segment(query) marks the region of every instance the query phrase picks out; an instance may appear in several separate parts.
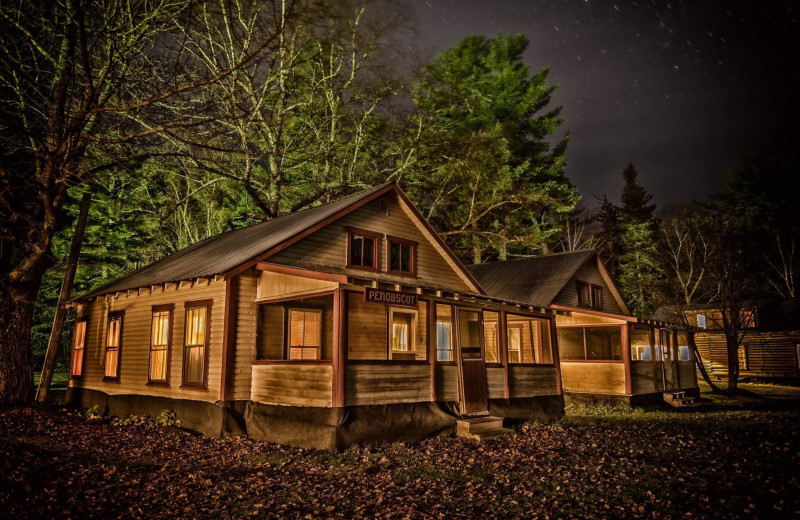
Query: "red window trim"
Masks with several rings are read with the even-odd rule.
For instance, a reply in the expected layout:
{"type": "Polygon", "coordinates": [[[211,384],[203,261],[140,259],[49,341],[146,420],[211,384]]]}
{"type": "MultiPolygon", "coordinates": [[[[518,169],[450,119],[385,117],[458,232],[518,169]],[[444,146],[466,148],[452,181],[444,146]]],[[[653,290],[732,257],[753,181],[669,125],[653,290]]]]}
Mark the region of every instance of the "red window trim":
{"type": "Polygon", "coordinates": [[[174,329],[174,312],[175,304],[170,304],[154,305],[151,307],[150,332],[150,347],[148,355],[148,380],[147,385],[152,386],[157,386],[170,387],[171,365],[174,329]],[[164,380],[152,380],[150,371],[153,348],[152,339],[153,341],[152,328],[153,324],[152,315],[158,312],[169,311],[169,324],[166,360],[166,376],[164,380]]]}
{"type": "Polygon", "coordinates": [[[78,380],[82,379],[85,366],[86,350],[86,339],[88,336],[88,317],[81,317],[76,319],[74,323],[72,343],[70,355],[70,367],[69,380],[78,380]],[[80,322],[86,323],[84,330],[84,345],[82,349],[84,352],[81,361],[81,370],[79,375],[74,375],[74,365],[73,367],[74,360],[75,330],[80,322]]]}
{"type": "Polygon", "coordinates": [[[352,227],[346,227],[347,235],[346,262],[346,268],[375,272],[380,272],[382,263],[381,252],[381,247],[382,235],[376,232],[352,227]],[[351,248],[353,235],[361,235],[365,237],[373,239],[373,261],[374,265],[371,267],[367,267],[359,265],[353,265],[351,257],[351,248]]]}
{"type": "Polygon", "coordinates": [[[107,382],[120,382],[123,346],[124,340],[124,327],[125,313],[124,309],[119,311],[112,311],[108,313],[106,332],[104,340],[103,373],[103,377],[102,381],[107,382]],[[119,343],[117,350],[117,368],[115,376],[107,376],[105,373],[105,360],[108,349],[108,326],[113,319],[118,318],[120,322],[119,343]]]}
{"type": "Polygon", "coordinates": [[[194,300],[184,302],[184,335],[182,353],[181,380],[180,388],[193,390],[208,391],[209,352],[210,348],[210,335],[212,320],[212,313],[213,299],[206,299],[202,300],[194,300]],[[186,339],[185,335],[186,321],[185,317],[189,309],[204,307],[206,308],[206,322],[204,353],[204,362],[203,379],[202,384],[198,385],[185,382],[186,356],[186,339]]]}
{"type": "Polygon", "coordinates": [[[417,256],[418,242],[411,240],[389,235],[387,235],[387,273],[400,276],[413,277],[417,277],[417,256]],[[410,262],[411,262],[410,271],[394,270],[391,267],[391,247],[394,243],[408,246],[411,248],[409,256],[410,262]]]}

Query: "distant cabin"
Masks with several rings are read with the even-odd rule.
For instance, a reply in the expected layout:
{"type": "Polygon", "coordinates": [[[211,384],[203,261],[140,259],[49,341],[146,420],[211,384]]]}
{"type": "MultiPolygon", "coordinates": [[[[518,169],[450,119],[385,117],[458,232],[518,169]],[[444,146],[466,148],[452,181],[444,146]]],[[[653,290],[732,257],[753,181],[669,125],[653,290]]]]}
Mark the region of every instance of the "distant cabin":
{"type": "Polygon", "coordinates": [[[96,405],[111,415],[145,414],[154,416],[172,409],[184,426],[215,436],[248,434],[252,438],[315,448],[338,449],[355,443],[414,440],[455,430],[458,421],[489,415],[504,420],[546,419],[562,416],[564,407],[556,330],[558,311],[539,304],[487,295],[472,273],[455,257],[396,184],[386,184],[322,205],[259,224],[210,237],[75,300],[77,308],[68,399],[85,407],[96,405]]]}
{"type": "MultiPolygon", "coordinates": [[[[569,314],[557,316],[556,321],[563,389],[567,398],[580,401],[607,401],[632,405],[660,400],[663,393],[681,392],[696,395],[698,391],[693,358],[688,343],[690,331],[683,327],[663,321],[654,322],[633,317],[595,250],[584,250],[499,262],[492,262],[469,267],[487,294],[496,297],[564,311],[569,314]]],[[[516,333],[509,332],[509,348],[512,352],[517,346],[516,333]]]]}
{"type": "MultiPolygon", "coordinates": [[[[742,322],[748,325],[745,330],[742,342],[737,351],[740,378],[750,378],[784,380],[797,380],[800,376],[800,298],[778,300],[755,306],[745,312],[742,322]]],[[[695,335],[696,344],[704,365],[710,377],[717,380],[728,380],[728,366],[726,340],[721,325],[722,321],[720,311],[707,304],[692,304],[683,309],[686,315],[687,321],[698,329],[695,335]]],[[[674,308],[662,307],[654,314],[655,319],[676,319],[674,308]]]]}

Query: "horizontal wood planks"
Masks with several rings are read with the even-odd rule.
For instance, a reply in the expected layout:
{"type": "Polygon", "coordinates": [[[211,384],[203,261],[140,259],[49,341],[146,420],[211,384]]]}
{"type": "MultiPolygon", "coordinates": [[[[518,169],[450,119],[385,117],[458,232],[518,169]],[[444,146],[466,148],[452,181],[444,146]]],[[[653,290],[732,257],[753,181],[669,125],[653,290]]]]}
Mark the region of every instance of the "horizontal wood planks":
{"type": "Polygon", "coordinates": [[[235,323],[236,329],[235,334],[236,342],[234,348],[234,364],[232,372],[230,398],[234,400],[249,400],[251,395],[252,364],[255,341],[256,313],[255,301],[257,286],[257,276],[250,271],[239,275],[239,282],[237,304],[237,311],[235,323]]]}
{"type": "Polygon", "coordinates": [[[437,367],[438,393],[438,400],[445,402],[454,402],[459,400],[458,379],[458,368],[454,365],[443,365],[439,364],[437,367]]]}
{"type": "Polygon", "coordinates": [[[490,399],[501,399],[505,397],[505,371],[503,367],[487,367],[486,369],[488,397],[490,399]]]}
{"type": "Polygon", "coordinates": [[[696,388],[698,386],[697,381],[696,361],[677,361],[673,363],[676,365],[679,378],[679,388],[682,389],[696,388]]]}
{"type": "Polygon", "coordinates": [[[322,292],[328,290],[332,290],[338,287],[338,283],[330,281],[302,277],[279,273],[275,273],[266,271],[260,271],[258,275],[258,289],[255,297],[260,300],[274,298],[284,298],[322,292]]]}
{"type": "Polygon", "coordinates": [[[346,404],[350,406],[423,402],[430,401],[430,369],[427,364],[413,365],[390,365],[350,365],[346,367],[345,381],[346,387],[346,404]]]}
{"type": "Polygon", "coordinates": [[[636,394],[650,393],[664,391],[662,371],[662,363],[657,361],[631,361],[631,368],[633,393],[636,394]]]}
{"type": "Polygon", "coordinates": [[[321,270],[330,267],[358,276],[366,273],[357,269],[344,269],[346,265],[347,228],[352,227],[389,235],[418,242],[416,254],[417,266],[417,278],[403,276],[389,275],[387,263],[387,241],[382,239],[380,245],[381,273],[369,272],[369,277],[397,283],[410,283],[433,286],[451,290],[473,292],[443,256],[428,240],[402,210],[397,199],[397,195],[392,192],[358,209],[269,258],[268,262],[321,270]]]}
{"type": "MultiPolygon", "coordinates": [[[[800,372],[798,368],[797,347],[800,342],[800,331],[748,331],[743,342],[747,354],[748,368],[740,370],[740,377],[800,377],[800,372]]],[[[721,377],[727,377],[727,362],[725,337],[723,332],[699,332],[695,334],[695,340],[702,359],[712,376],[721,377]]]]}
{"type": "Polygon", "coordinates": [[[517,398],[550,395],[558,395],[556,381],[556,368],[552,366],[516,366],[512,364],[509,368],[510,398],[517,398]]]}
{"type": "Polygon", "coordinates": [[[562,383],[564,391],[625,395],[625,383],[624,364],[620,362],[573,362],[561,360],[562,383]]]}
{"type": "Polygon", "coordinates": [[[566,316],[560,315],[556,316],[556,325],[562,325],[619,325],[627,322],[610,318],[585,314],[573,310],[571,316],[566,316]]]}
{"type": "Polygon", "coordinates": [[[82,379],[69,382],[71,386],[97,390],[110,394],[139,394],[215,402],[219,399],[221,371],[225,296],[225,282],[205,279],[193,283],[173,284],[123,293],[116,297],[99,298],[82,306],[78,315],[88,317],[85,355],[82,379]],[[185,316],[184,301],[213,299],[209,324],[210,336],[207,390],[181,388],[185,316]],[[169,386],[148,385],[150,339],[152,323],[152,306],[175,304],[171,355],[169,386]],[[125,311],[120,359],[121,367],[119,382],[103,381],[105,336],[107,330],[108,312],[125,311]]]}
{"type": "Polygon", "coordinates": [[[252,400],[258,402],[269,404],[322,407],[330,407],[332,403],[332,367],[328,365],[277,364],[273,365],[252,365],[252,400]]]}

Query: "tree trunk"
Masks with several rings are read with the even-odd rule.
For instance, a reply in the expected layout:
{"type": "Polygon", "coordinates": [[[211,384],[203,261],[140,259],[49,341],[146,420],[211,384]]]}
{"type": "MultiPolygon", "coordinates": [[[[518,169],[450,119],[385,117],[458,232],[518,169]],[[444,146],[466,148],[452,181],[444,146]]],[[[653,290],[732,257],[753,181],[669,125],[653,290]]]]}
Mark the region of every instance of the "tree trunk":
{"type": "Polygon", "coordinates": [[[71,293],[79,255],[84,233],[91,197],[89,192],[84,193],[76,226],[72,240],[68,257],[64,280],[60,289],[59,296],[47,349],[36,394],[36,400],[44,404],[47,400],[52,380],[56,357],[62,338],[64,321],[66,316],[66,305],[71,293]]]}
{"type": "Polygon", "coordinates": [[[26,405],[31,402],[33,395],[33,361],[31,343],[31,327],[36,297],[38,291],[39,283],[19,286],[13,290],[7,290],[0,301],[0,328],[3,332],[0,336],[0,406],[26,405]]]}
{"type": "Polygon", "coordinates": [[[716,384],[712,382],[703,362],[698,349],[696,345],[695,339],[693,334],[690,334],[689,345],[692,350],[694,354],[695,361],[702,378],[710,387],[714,393],[722,393],[722,391],[716,384]]]}
{"type": "Polygon", "coordinates": [[[480,245],[478,242],[477,237],[473,236],[472,240],[473,242],[473,264],[480,264],[482,260],[482,250],[480,245]]]}
{"type": "Polygon", "coordinates": [[[739,366],[738,353],[739,342],[736,334],[732,335],[726,332],[726,345],[728,365],[728,387],[727,392],[730,394],[736,394],[738,387],[739,366]]]}
{"type": "Polygon", "coordinates": [[[506,261],[507,259],[507,242],[505,239],[501,239],[498,252],[500,262],[501,261],[506,261]]]}

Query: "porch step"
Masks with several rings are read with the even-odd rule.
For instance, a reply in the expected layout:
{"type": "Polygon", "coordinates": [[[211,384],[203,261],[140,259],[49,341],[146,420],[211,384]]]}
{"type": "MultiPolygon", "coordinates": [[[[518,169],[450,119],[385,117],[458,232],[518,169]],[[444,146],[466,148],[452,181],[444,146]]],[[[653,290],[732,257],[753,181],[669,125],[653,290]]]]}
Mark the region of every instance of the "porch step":
{"type": "Polygon", "coordinates": [[[482,417],[470,418],[458,420],[456,426],[456,436],[481,441],[499,437],[513,432],[513,430],[503,427],[503,418],[494,416],[486,416],[482,417]]]}
{"type": "Polygon", "coordinates": [[[701,406],[701,404],[697,402],[695,398],[690,396],[686,396],[685,391],[677,391],[673,392],[663,392],[663,398],[665,402],[675,408],[688,408],[701,406]]]}

